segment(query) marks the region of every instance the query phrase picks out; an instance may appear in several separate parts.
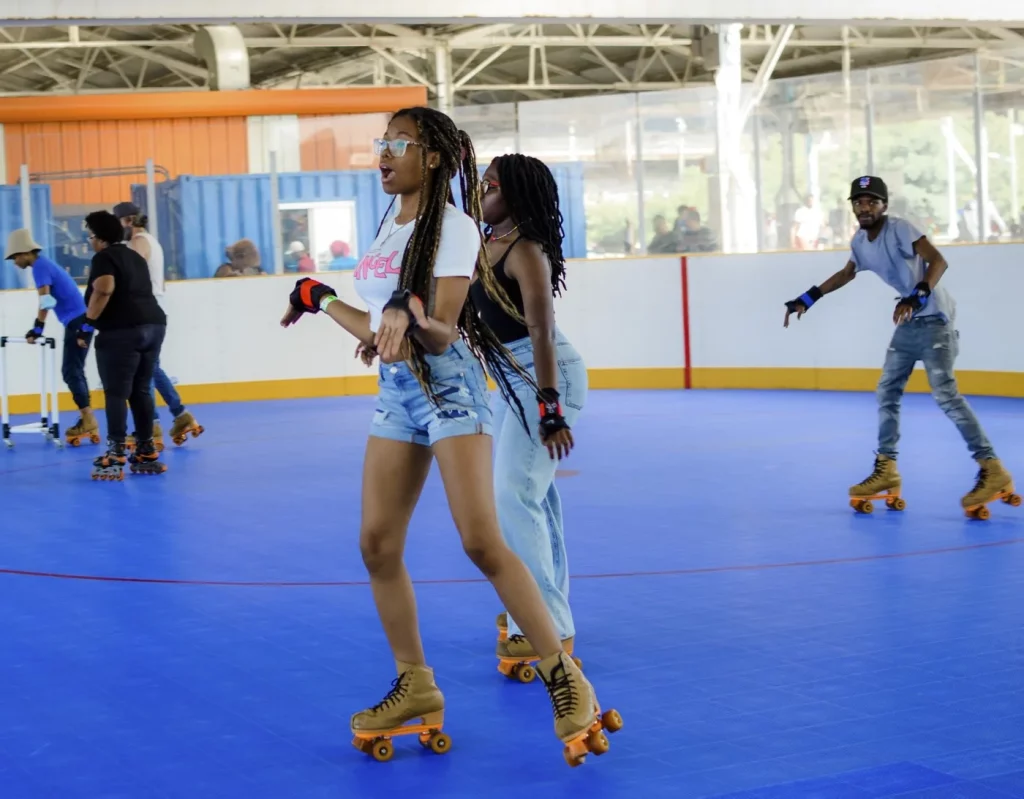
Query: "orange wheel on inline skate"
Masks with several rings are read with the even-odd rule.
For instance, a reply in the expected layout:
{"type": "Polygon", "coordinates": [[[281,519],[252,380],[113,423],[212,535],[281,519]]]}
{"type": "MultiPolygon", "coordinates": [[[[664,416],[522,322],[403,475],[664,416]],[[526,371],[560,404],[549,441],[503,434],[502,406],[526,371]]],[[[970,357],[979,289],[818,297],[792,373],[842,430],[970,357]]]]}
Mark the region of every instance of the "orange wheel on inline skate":
{"type": "Polygon", "coordinates": [[[1021,496],[1016,494],[1011,494],[1005,497],[1003,501],[1007,504],[1013,507],[1017,507],[1021,506],[1022,502],[1021,496]]]}

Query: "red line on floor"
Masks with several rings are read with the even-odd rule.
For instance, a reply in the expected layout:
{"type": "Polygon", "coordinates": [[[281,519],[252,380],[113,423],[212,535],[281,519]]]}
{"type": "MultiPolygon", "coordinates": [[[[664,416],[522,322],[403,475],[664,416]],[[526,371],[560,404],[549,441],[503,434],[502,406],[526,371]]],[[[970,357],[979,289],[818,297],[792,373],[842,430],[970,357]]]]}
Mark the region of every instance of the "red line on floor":
{"type": "MultiPolygon", "coordinates": [[[[783,569],[871,562],[957,553],[1024,543],[1024,537],[996,541],[916,551],[776,563],[714,566],[680,569],[616,572],[572,575],[573,580],[613,579],[664,576],[681,576],[736,572],[765,571],[783,569]]],[[[341,587],[370,585],[367,580],[333,581],[252,581],[206,580],[89,575],[0,568],[0,575],[35,577],[55,579],[102,582],[231,587],[341,587]]],[[[487,582],[484,577],[413,580],[419,585],[470,584],[487,582]]]]}

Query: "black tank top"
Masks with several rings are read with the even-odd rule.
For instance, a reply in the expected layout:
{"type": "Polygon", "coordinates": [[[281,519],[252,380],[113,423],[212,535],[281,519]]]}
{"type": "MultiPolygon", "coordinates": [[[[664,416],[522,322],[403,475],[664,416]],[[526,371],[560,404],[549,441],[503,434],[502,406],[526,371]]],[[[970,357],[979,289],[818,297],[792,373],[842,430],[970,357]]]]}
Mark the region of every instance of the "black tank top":
{"type": "MultiPolygon", "coordinates": [[[[495,334],[502,343],[506,344],[530,336],[527,327],[513,318],[496,302],[487,295],[481,280],[477,279],[471,284],[470,291],[472,300],[482,320],[495,334]]],[[[523,238],[519,237],[509,246],[499,260],[493,265],[492,270],[496,281],[504,290],[520,315],[525,316],[523,300],[518,281],[508,276],[505,271],[505,263],[512,250],[523,238]]]]}

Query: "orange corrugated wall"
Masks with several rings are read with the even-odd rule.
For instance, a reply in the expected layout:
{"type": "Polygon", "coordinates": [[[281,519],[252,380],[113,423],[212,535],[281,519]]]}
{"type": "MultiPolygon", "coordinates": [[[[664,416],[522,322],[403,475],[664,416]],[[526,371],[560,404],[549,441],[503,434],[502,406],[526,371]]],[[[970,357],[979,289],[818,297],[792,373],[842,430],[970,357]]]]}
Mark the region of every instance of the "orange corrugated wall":
{"type": "MultiPolygon", "coordinates": [[[[31,173],[64,172],[105,167],[143,166],[148,157],[167,170],[172,178],[182,174],[197,175],[241,174],[248,172],[248,147],[246,117],[211,118],[25,123],[4,124],[8,182],[17,183],[21,164],[27,164],[31,173]]],[[[53,205],[111,205],[130,198],[130,184],[146,182],[144,173],[120,177],[57,179],[43,178],[51,187],[53,205]]]]}
{"type": "Polygon", "coordinates": [[[390,118],[390,114],[380,113],[345,117],[335,116],[303,116],[299,118],[300,134],[300,163],[302,171],[366,169],[376,168],[376,161],[372,152],[372,140],[383,136],[390,118]]]}

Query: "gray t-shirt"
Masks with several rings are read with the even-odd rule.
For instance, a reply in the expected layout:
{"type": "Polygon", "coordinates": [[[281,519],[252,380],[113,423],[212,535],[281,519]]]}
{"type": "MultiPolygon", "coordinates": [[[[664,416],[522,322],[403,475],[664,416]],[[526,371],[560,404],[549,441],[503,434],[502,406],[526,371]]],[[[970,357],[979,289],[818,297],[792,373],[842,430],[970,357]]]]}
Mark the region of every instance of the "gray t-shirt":
{"type": "MultiPolygon", "coordinates": [[[[924,279],[926,266],[922,258],[914,252],[914,244],[924,236],[914,225],[903,219],[889,216],[875,241],[869,241],[866,229],[858,230],[851,241],[852,259],[858,273],[867,270],[876,274],[903,297],[910,295],[916,285],[924,279]]],[[[914,316],[940,315],[949,322],[953,322],[955,315],[955,301],[945,287],[940,284],[932,292],[927,302],[914,316]]]]}

